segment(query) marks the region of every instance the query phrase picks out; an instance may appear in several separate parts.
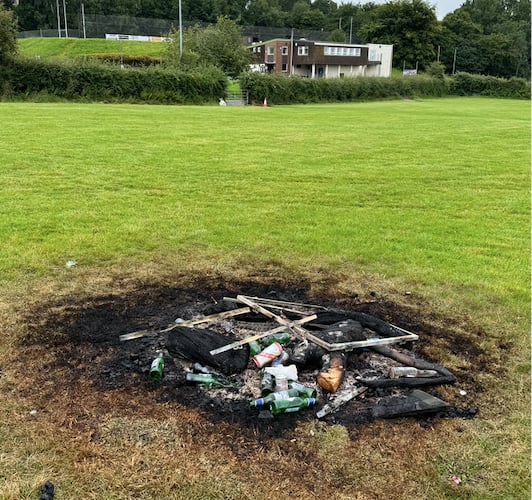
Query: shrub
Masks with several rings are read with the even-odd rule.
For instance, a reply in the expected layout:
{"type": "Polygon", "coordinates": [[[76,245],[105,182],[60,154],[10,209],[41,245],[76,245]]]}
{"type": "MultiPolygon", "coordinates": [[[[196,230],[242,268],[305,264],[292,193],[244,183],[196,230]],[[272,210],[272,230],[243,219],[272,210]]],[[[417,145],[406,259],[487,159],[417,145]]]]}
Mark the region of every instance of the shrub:
{"type": "Polygon", "coordinates": [[[330,79],[311,79],[296,77],[287,77],[279,74],[245,73],[240,78],[242,89],[247,90],[251,101],[260,103],[266,96],[270,104],[282,104],[316,102],[346,102],[373,99],[385,99],[403,97],[442,96],[448,94],[448,87],[443,79],[420,76],[404,78],[351,77],[330,79]]]}
{"type": "Polygon", "coordinates": [[[66,64],[24,59],[17,59],[9,66],[9,70],[5,69],[0,72],[0,89],[8,89],[12,96],[25,96],[29,98],[38,94],[46,93],[61,98],[74,100],[79,99],[105,101],[134,101],[156,103],[189,103],[199,104],[217,101],[225,93],[226,79],[222,72],[214,68],[199,70],[192,73],[183,73],[175,70],[152,66],[145,68],[122,68],[115,66],[84,62],[66,64]]]}
{"type": "Polygon", "coordinates": [[[521,78],[515,78],[507,79],[459,72],[451,77],[450,94],[461,96],[480,95],[496,97],[530,99],[531,94],[530,90],[530,82],[521,78]]]}

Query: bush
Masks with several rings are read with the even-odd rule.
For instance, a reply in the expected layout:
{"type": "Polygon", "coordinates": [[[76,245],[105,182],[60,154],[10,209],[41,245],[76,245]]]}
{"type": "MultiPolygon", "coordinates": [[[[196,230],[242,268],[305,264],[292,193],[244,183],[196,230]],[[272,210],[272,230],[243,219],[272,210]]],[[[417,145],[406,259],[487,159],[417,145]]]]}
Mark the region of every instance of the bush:
{"type": "Polygon", "coordinates": [[[199,70],[192,73],[183,73],[175,70],[152,66],[143,69],[135,68],[120,69],[120,67],[86,62],[66,64],[24,59],[16,59],[8,68],[0,71],[0,87],[5,98],[8,90],[11,98],[22,96],[28,98],[43,93],[60,98],[72,100],[107,101],[124,101],[158,103],[200,104],[214,102],[224,95],[227,82],[222,72],[214,68],[199,70]]]}
{"type": "Polygon", "coordinates": [[[450,93],[454,95],[463,96],[480,95],[494,97],[513,98],[530,99],[531,93],[530,82],[521,78],[515,78],[507,79],[459,72],[451,77],[450,93]]]}
{"type": "Polygon", "coordinates": [[[296,77],[288,77],[278,74],[246,73],[240,76],[241,87],[249,92],[251,102],[261,103],[266,96],[270,104],[283,104],[317,102],[347,102],[374,99],[385,99],[403,97],[442,96],[448,93],[447,85],[443,79],[419,76],[415,77],[401,78],[353,77],[329,79],[311,79],[296,77]]]}

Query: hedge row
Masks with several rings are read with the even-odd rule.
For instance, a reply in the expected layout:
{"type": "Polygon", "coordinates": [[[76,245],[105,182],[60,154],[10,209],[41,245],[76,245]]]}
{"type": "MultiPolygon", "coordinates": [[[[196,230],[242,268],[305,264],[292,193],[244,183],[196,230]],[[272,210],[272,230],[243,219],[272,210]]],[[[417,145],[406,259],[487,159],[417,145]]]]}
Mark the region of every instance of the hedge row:
{"type": "MultiPolygon", "coordinates": [[[[226,93],[226,79],[224,74],[216,68],[202,69],[192,73],[156,66],[137,68],[117,66],[85,61],[73,63],[56,63],[20,58],[0,67],[0,97],[21,99],[41,96],[70,100],[188,104],[214,103],[226,93]]],[[[461,73],[448,77],[415,76],[399,78],[367,78],[363,77],[326,79],[291,78],[278,74],[246,73],[240,76],[240,89],[248,91],[251,102],[262,103],[266,97],[269,104],[280,104],[359,101],[377,99],[481,95],[495,97],[518,98],[530,99],[530,81],[518,78],[507,79],[461,73]]]]}
{"type": "Polygon", "coordinates": [[[70,100],[104,101],[111,102],[136,102],[182,104],[199,104],[216,102],[225,92],[227,82],[224,73],[215,69],[203,70],[196,73],[186,73],[157,67],[139,68],[124,68],[94,63],[80,63],[62,64],[36,60],[16,59],[8,66],[0,67],[0,91],[4,98],[33,98],[40,95],[70,100]]]}
{"type": "Polygon", "coordinates": [[[324,79],[290,78],[277,74],[249,73],[241,75],[240,82],[242,90],[247,90],[251,101],[262,102],[266,96],[269,104],[282,104],[324,102],[337,102],[406,97],[425,96],[442,96],[447,94],[447,90],[444,80],[427,77],[393,79],[389,78],[368,77],[324,79]]]}
{"type": "Polygon", "coordinates": [[[506,79],[489,76],[476,75],[465,73],[457,73],[451,78],[450,91],[451,95],[465,96],[480,95],[494,97],[530,99],[531,93],[530,82],[521,78],[516,78],[506,79]]]}
{"type": "Polygon", "coordinates": [[[419,75],[400,78],[365,78],[315,79],[289,78],[278,74],[248,73],[241,76],[240,82],[243,90],[248,90],[251,102],[261,103],[266,97],[269,104],[284,104],[322,102],[335,102],[393,98],[438,97],[450,95],[483,95],[495,97],[530,98],[530,82],[523,79],[514,78],[510,80],[460,73],[450,77],[442,78],[419,75]]]}

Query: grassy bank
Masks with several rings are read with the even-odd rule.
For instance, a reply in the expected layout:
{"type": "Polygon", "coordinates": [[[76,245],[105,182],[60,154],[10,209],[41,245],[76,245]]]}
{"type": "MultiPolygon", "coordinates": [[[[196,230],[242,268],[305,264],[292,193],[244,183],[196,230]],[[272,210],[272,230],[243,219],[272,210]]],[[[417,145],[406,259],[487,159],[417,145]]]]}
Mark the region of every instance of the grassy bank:
{"type": "Polygon", "coordinates": [[[21,55],[61,61],[85,55],[98,54],[121,54],[132,56],[147,56],[160,57],[164,52],[166,45],[165,43],[155,43],[121,40],[91,39],[63,38],[26,38],[17,40],[18,48],[21,55]]]}
{"type": "MultiPolygon", "coordinates": [[[[9,411],[0,420],[5,436],[0,445],[0,483],[9,498],[31,498],[42,479],[55,475],[69,493],[126,498],[135,490],[123,459],[147,482],[144,498],[156,498],[162,491],[169,498],[250,498],[257,487],[267,498],[267,490],[259,485],[261,459],[287,465],[296,460],[279,440],[253,462],[219,456],[217,450],[189,449],[182,425],[195,417],[170,408],[163,433],[175,436],[164,444],[173,454],[163,455],[155,440],[143,448],[108,429],[121,427],[119,420],[102,417],[100,432],[108,438],[102,448],[85,435],[78,441],[56,429],[23,417],[27,409],[13,388],[26,383],[15,379],[7,362],[25,351],[15,341],[19,320],[13,311],[25,309],[34,299],[26,291],[39,289],[39,298],[75,287],[91,290],[104,277],[141,275],[144,281],[179,267],[198,267],[210,273],[246,273],[253,276],[276,272],[312,275],[316,287],[324,279],[336,280],[336,293],[345,293],[353,285],[396,298],[408,294],[429,305],[434,314],[485,333],[470,332],[478,347],[493,354],[500,364],[474,374],[485,388],[476,401],[482,410],[474,421],[437,423],[429,433],[420,428],[403,434],[408,424],[399,424],[393,433],[383,422],[353,438],[341,428],[303,427],[294,448],[301,456],[314,456],[321,475],[312,483],[317,497],[349,498],[349,491],[357,491],[357,498],[380,498],[397,494],[395,498],[524,498],[529,494],[530,144],[529,129],[530,103],[525,101],[467,98],[285,107],[182,107],[122,105],[0,104],[1,131],[0,174],[0,280],[4,292],[0,312],[8,332],[0,344],[3,395],[0,400],[9,411]],[[206,476],[202,476],[172,461],[192,456],[206,476]],[[447,477],[458,470],[465,480],[460,489],[450,485],[447,477]],[[170,482],[170,465],[184,474],[170,482]],[[72,273],[64,268],[69,259],[78,262],[72,273]],[[208,483],[215,473],[220,479],[216,488],[208,483]],[[181,497],[169,485],[186,492],[181,497]]],[[[468,369],[467,362],[453,352],[433,352],[452,368],[468,369]]],[[[143,409],[138,425],[151,425],[143,409]]],[[[312,464],[305,464],[308,481],[313,481],[312,464]]],[[[292,494],[299,499],[310,493],[296,488],[292,494]]]]}

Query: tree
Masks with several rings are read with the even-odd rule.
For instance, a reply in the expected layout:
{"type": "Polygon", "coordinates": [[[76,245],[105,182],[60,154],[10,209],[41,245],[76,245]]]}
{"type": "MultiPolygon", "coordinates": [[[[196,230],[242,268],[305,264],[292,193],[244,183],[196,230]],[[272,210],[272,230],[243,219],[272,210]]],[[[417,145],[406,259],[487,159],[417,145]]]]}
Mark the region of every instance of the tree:
{"type": "Polygon", "coordinates": [[[214,66],[219,68],[228,76],[235,77],[245,70],[250,62],[251,53],[243,46],[241,31],[236,22],[224,16],[220,16],[215,24],[203,28],[197,25],[183,31],[183,57],[180,57],[179,50],[176,41],[179,37],[179,32],[171,32],[170,37],[175,41],[169,45],[166,59],[168,63],[184,69],[192,69],[199,66],[214,66]]]}
{"type": "Polygon", "coordinates": [[[277,1],[263,0],[250,0],[247,4],[246,8],[243,14],[244,21],[248,24],[257,26],[284,27],[285,23],[286,13],[281,10],[277,1]]]}
{"type": "Polygon", "coordinates": [[[405,62],[410,68],[417,64],[421,70],[435,60],[435,41],[438,24],[435,12],[435,8],[430,6],[422,0],[399,0],[378,6],[375,10],[375,21],[362,27],[360,31],[363,36],[368,42],[394,44],[394,67],[401,67],[405,62]]]}
{"type": "Polygon", "coordinates": [[[2,3],[0,5],[0,63],[4,63],[16,54],[17,50],[16,32],[17,24],[13,11],[5,9],[2,3]]]}
{"type": "Polygon", "coordinates": [[[329,33],[328,41],[336,42],[345,43],[346,39],[346,36],[344,31],[340,29],[337,28],[329,33]]]}
{"type": "Polygon", "coordinates": [[[325,25],[325,17],[322,11],[317,9],[311,9],[309,3],[305,0],[298,0],[294,5],[288,21],[291,27],[302,29],[313,29],[317,30],[324,29],[325,25]]]}

